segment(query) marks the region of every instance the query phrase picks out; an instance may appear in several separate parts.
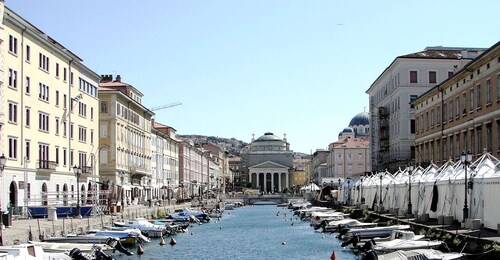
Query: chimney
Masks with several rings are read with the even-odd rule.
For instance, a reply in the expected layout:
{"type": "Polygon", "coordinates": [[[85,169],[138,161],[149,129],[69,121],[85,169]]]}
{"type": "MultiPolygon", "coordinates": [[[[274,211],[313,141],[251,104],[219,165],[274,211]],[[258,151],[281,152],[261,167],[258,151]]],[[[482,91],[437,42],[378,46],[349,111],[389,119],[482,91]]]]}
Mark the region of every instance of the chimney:
{"type": "Polygon", "coordinates": [[[110,75],[101,75],[101,81],[99,81],[103,83],[107,82],[111,82],[112,80],[112,76],[110,75]]]}
{"type": "Polygon", "coordinates": [[[118,75],[117,74],[115,82],[121,82],[121,77],[122,76],[118,75]]]}

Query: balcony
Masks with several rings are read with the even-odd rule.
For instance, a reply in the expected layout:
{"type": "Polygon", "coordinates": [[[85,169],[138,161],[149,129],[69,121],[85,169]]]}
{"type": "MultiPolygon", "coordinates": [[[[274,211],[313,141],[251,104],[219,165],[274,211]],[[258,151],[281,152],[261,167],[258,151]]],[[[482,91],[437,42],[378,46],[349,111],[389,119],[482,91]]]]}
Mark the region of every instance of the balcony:
{"type": "Polygon", "coordinates": [[[37,170],[38,172],[42,173],[50,173],[55,171],[57,166],[58,166],[58,163],[54,161],[44,160],[38,160],[37,165],[38,165],[37,170]]]}
{"type": "Polygon", "coordinates": [[[82,174],[92,174],[93,169],[92,166],[84,166],[80,167],[82,168],[82,174]]]}
{"type": "Polygon", "coordinates": [[[129,170],[132,178],[137,179],[139,179],[146,176],[150,176],[151,174],[151,172],[147,169],[146,169],[145,165],[139,166],[134,165],[129,167],[129,170]]]}

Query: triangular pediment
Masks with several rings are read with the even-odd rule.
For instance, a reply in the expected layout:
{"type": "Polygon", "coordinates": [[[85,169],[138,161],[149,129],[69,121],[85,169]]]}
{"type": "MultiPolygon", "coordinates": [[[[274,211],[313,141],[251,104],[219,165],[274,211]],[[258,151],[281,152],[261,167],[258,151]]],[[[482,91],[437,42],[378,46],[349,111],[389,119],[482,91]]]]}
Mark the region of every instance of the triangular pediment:
{"type": "Polygon", "coordinates": [[[283,168],[288,169],[289,167],[283,165],[270,161],[266,161],[259,164],[257,164],[248,168],[252,169],[256,169],[271,168],[283,168]]]}

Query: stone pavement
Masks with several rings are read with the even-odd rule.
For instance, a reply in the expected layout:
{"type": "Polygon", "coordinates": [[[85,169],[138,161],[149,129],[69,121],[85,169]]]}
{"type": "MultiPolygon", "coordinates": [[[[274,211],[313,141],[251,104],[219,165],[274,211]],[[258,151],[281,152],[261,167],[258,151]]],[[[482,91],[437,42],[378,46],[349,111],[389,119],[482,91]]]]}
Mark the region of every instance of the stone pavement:
{"type": "Polygon", "coordinates": [[[59,218],[56,220],[50,221],[46,219],[24,219],[12,220],[12,227],[7,227],[0,231],[0,242],[3,242],[3,245],[11,245],[19,243],[25,243],[30,240],[39,241],[45,237],[60,236],[66,234],[81,234],[93,229],[100,229],[107,226],[112,226],[113,221],[120,220],[125,220],[137,217],[143,217],[150,220],[152,212],[162,211],[168,214],[175,211],[173,210],[191,207],[191,204],[181,204],[159,207],[150,207],[139,205],[132,205],[126,208],[122,212],[109,215],[99,215],[80,218],[82,219],[72,218],[59,218]]]}

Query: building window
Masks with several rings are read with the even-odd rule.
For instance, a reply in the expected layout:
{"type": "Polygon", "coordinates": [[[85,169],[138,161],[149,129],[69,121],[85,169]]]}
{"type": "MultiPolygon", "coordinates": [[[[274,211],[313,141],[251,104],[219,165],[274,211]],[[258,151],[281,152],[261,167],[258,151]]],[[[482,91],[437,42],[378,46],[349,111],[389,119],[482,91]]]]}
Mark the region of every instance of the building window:
{"type": "Polygon", "coordinates": [[[470,89],[469,101],[470,105],[469,103],[470,107],[470,111],[473,111],[474,109],[474,89],[470,89]]]}
{"type": "Polygon", "coordinates": [[[460,113],[460,103],[459,99],[460,99],[458,95],[455,100],[456,105],[455,103],[456,110],[455,113],[455,117],[459,117],[460,113]]]}
{"type": "Polygon", "coordinates": [[[438,106],[436,110],[436,124],[440,124],[441,122],[441,116],[442,112],[440,108],[442,107],[438,106]]]}
{"type": "Polygon", "coordinates": [[[55,134],[58,135],[59,135],[59,118],[56,118],[55,121],[55,134]]]}
{"type": "Polygon", "coordinates": [[[70,85],[73,85],[74,73],[72,72],[70,72],[70,77],[69,82],[70,80],[70,85]]]}
{"type": "Polygon", "coordinates": [[[449,78],[453,77],[454,73],[453,71],[448,71],[448,78],[449,78]]]}
{"type": "Polygon", "coordinates": [[[66,109],[67,107],[67,95],[65,94],[63,94],[63,108],[66,109]]]}
{"type": "Polygon", "coordinates": [[[82,102],[79,102],[79,111],[78,111],[80,116],[85,117],[86,117],[86,104],[82,102]]]}
{"type": "Polygon", "coordinates": [[[30,159],[30,141],[26,141],[25,144],[25,156],[27,161],[31,160],[30,159]]]}
{"type": "Polygon", "coordinates": [[[467,113],[466,106],[466,93],[464,92],[462,96],[462,114],[466,114],[467,113]]]}
{"type": "Polygon", "coordinates": [[[430,121],[431,119],[431,127],[434,127],[435,121],[434,122],[435,117],[434,110],[433,108],[431,111],[430,121]]]}
{"type": "Polygon", "coordinates": [[[483,149],[482,144],[482,127],[480,126],[476,128],[477,134],[477,154],[481,154],[483,149]]]}
{"type": "Polygon", "coordinates": [[[497,96],[497,100],[500,100],[500,75],[499,73],[496,77],[496,84],[497,96]]]}
{"type": "Polygon", "coordinates": [[[67,135],[67,124],[65,120],[63,123],[63,136],[66,137],[67,135]]]}
{"type": "Polygon", "coordinates": [[[453,105],[453,101],[452,99],[449,103],[449,120],[453,120],[453,107],[454,109],[453,105]]]}
{"type": "Polygon", "coordinates": [[[467,147],[467,140],[468,142],[467,132],[463,132],[462,136],[464,137],[462,137],[463,143],[463,149],[461,150],[466,151],[468,150],[467,147]]]}
{"type": "Polygon", "coordinates": [[[9,87],[16,89],[17,89],[17,71],[10,68],[9,69],[9,73],[8,78],[9,76],[8,81],[9,87]]]}
{"type": "Polygon", "coordinates": [[[28,76],[26,76],[26,84],[25,88],[26,86],[25,90],[26,94],[30,94],[30,77],[28,76]]]}
{"type": "Polygon", "coordinates": [[[90,109],[90,119],[93,120],[94,119],[93,114],[94,114],[93,111],[94,111],[92,106],[90,109]]]}
{"type": "Polygon", "coordinates": [[[18,42],[17,38],[11,35],[9,35],[9,52],[13,54],[17,55],[18,42]]]}
{"type": "Polygon", "coordinates": [[[59,63],[56,63],[56,68],[55,75],[56,73],[56,78],[59,78],[59,63]]]}
{"type": "Polygon", "coordinates": [[[410,83],[418,83],[418,75],[417,71],[410,71],[410,83]]]}
{"type": "Polygon", "coordinates": [[[39,99],[43,100],[48,102],[49,100],[49,86],[46,85],[42,83],[39,83],[39,99]]]}
{"type": "Polygon", "coordinates": [[[487,124],[486,127],[486,139],[487,151],[490,152],[492,151],[492,124],[487,124]]]}
{"type": "Polygon", "coordinates": [[[85,127],[79,126],[79,141],[82,142],[86,142],[87,136],[87,129],[85,127]]]}
{"type": "Polygon", "coordinates": [[[70,138],[73,139],[74,135],[74,130],[73,132],[74,127],[73,126],[75,125],[71,124],[70,125],[70,130],[69,128],[70,134],[70,138]]]}
{"type": "Polygon", "coordinates": [[[25,123],[26,127],[28,127],[29,129],[30,125],[30,108],[26,108],[25,111],[26,117],[25,121],[26,119],[25,123]]]}
{"type": "Polygon", "coordinates": [[[430,84],[434,84],[437,83],[437,75],[436,71],[429,71],[429,82],[430,84]]]}
{"type": "Polygon", "coordinates": [[[63,149],[63,166],[66,166],[67,164],[67,150],[65,149],[63,149]]]}
{"type": "Polygon", "coordinates": [[[26,47],[26,61],[29,62],[30,62],[31,58],[30,51],[30,47],[28,44],[26,47]]]}
{"type": "Polygon", "coordinates": [[[59,163],[59,147],[55,147],[55,161],[58,166],[59,163]]]}
{"type": "Polygon", "coordinates": [[[55,93],[56,95],[56,106],[59,106],[59,92],[57,89],[55,93]]]}
{"type": "Polygon", "coordinates": [[[491,83],[490,79],[487,79],[486,82],[486,104],[490,104],[491,102],[491,83]]]}
{"type": "Polygon", "coordinates": [[[63,81],[66,82],[67,80],[67,68],[63,68],[63,81]]]}
{"type": "Polygon", "coordinates": [[[474,130],[470,130],[470,148],[471,152],[474,152],[475,146],[475,134],[474,130]]]}
{"type": "Polygon", "coordinates": [[[482,106],[481,97],[481,84],[478,84],[476,88],[477,104],[477,108],[480,108],[482,106]]]}
{"type": "Polygon", "coordinates": [[[17,104],[13,103],[9,103],[9,122],[13,123],[17,123],[17,104]]]}
{"type": "Polygon", "coordinates": [[[101,114],[107,114],[108,112],[108,102],[106,101],[101,101],[101,114]]]}
{"type": "Polygon", "coordinates": [[[443,104],[443,122],[442,122],[443,124],[447,122],[447,112],[448,114],[447,108],[447,104],[445,104],[447,103],[443,104]]]}
{"type": "Polygon", "coordinates": [[[39,113],[39,130],[48,132],[49,130],[49,115],[48,115],[44,113],[39,113]]]}
{"type": "Polygon", "coordinates": [[[49,66],[50,60],[49,62],[49,57],[48,57],[41,53],[39,53],[39,68],[47,72],[49,72],[49,66]]]}
{"type": "Polygon", "coordinates": [[[39,161],[44,163],[42,165],[48,168],[49,154],[49,145],[45,144],[39,144],[39,161]]]}
{"type": "Polygon", "coordinates": [[[18,149],[17,143],[17,139],[15,138],[9,137],[9,159],[17,159],[17,147],[18,149]]]}

